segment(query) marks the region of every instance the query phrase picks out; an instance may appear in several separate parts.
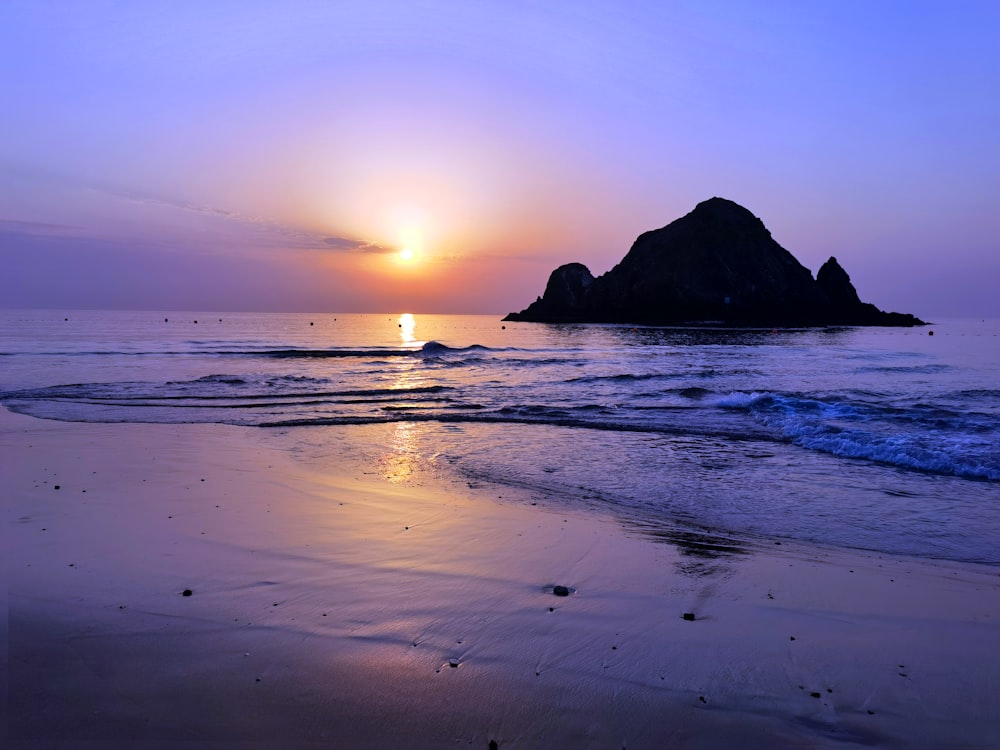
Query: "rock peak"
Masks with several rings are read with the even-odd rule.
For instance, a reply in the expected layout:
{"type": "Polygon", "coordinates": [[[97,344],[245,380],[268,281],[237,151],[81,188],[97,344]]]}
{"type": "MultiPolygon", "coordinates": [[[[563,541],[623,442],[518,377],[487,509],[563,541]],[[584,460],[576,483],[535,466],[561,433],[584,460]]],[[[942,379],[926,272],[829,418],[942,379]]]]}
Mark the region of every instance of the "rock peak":
{"type": "Polygon", "coordinates": [[[701,216],[711,216],[720,218],[737,219],[748,219],[757,220],[756,216],[746,208],[735,202],[721,197],[714,197],[697,204],[694,210],[688,215],[701,216]]]}

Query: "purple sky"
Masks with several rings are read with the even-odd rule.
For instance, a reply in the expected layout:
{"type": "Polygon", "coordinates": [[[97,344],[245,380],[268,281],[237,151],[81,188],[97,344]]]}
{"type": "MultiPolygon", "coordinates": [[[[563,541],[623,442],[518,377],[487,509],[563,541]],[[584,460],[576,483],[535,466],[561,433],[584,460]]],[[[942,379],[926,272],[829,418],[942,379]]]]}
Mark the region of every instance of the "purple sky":
{"type": "Polygon", "coordinates": [[[506,313],[524,307],[540,293],[556,265],[579,260],[600,275],[620,260],[640,232],[667,224],[716,194],[740,202],[763,220],[777,240],[813,271],[835,254],[867,302],[923,316],[1000,316],[1000,3],[994,2],[565,2],[140,2],[0,2],[0,306],[13,307],[506,313]]]}

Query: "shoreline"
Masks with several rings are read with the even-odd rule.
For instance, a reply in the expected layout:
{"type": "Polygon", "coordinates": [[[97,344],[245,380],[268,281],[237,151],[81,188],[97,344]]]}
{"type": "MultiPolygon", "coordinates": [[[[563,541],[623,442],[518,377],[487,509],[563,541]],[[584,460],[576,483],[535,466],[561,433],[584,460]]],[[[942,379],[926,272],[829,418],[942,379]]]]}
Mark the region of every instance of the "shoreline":
{"type": "Polygon", "coordinates": [[[515,489],[465,485],[410,473],[397,455],[376,466],[362,465],[344,445],[358,438],[350,429],[329,429],[303,458],[292,451],[299,435],[220,425],[89,424],[45,421],[0,410],[0,435],[7,502],[7,718],[9,747],[173,747],[178,742],[266,747],[345,743],[351,747],[440,747],[446,745],[516,747],[845,747],[984,747],[1000,744],[1000,663],[1000,570],[993,566],[915,559],[787,542],[741,541],[741,552],[706,555],[591,513],[530,505],[515,489]],[[570,596],[554,596],[555,585],[570,587],[570,596]]]}

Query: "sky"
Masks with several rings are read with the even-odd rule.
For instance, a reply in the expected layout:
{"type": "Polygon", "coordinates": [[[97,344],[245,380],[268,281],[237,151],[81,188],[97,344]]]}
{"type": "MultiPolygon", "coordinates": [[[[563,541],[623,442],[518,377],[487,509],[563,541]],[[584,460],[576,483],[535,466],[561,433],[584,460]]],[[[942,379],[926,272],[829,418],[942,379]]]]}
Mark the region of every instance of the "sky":
{"type": "Polygon", "coordinates": [[[523,308],[541,294],[550,271],[566,262],[583,262],[598,276],[621,260],[639,233],[666,225],[714,195],[736,201],[761,218],[775,239],[814,273],[831,254],[846,268],[864,301],[922,317],[1000,315],[1000,2],[914,0],[571,2],[310,1],[3,0],[0,9],[0,307],[237,311],[503,313],[523,308]]]}

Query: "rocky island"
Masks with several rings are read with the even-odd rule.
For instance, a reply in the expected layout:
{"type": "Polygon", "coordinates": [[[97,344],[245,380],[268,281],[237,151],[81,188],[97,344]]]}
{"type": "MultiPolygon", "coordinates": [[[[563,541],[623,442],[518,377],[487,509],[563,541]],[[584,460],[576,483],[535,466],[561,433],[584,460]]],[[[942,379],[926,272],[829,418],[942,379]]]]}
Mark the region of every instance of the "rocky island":
{"type": "Polygon", "coordinates": [[[761,220],[739,204],[716,196],[697,205],[692,212],[662,228],[641,234],[621,262],[602,276],[594,277],[585,265],[571,262],[551,272],[544,294],[519,313],[511,313],[503,320],[556,323],[629,323],[658,325],[815,326],[839,325],[912,326],[926,324],[911,314],[888,312],[861,301],[848,275],[833,256],[820,268],[815,278],[794,256],[775,241],[761,220]]]}

